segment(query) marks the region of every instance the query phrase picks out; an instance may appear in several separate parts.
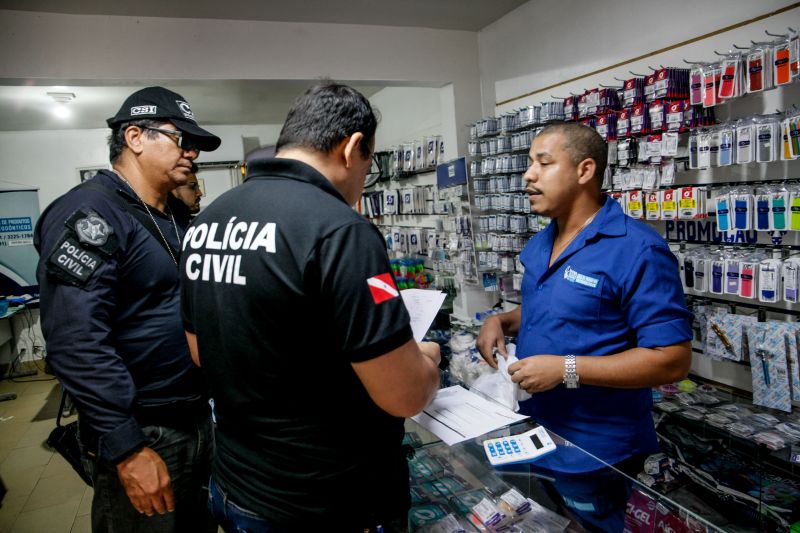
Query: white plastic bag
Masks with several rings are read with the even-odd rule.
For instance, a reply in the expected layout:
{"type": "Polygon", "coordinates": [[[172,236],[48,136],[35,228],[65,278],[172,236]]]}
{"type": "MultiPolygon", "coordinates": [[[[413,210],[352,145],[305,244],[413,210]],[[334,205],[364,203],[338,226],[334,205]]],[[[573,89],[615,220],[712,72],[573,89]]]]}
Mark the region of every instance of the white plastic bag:
{"type": "Polygon", "coordinates": [[[479,377],[473,384],[471,388],[476,390],[490,398],[507,407],[515,412],[519,411],[519,402],[529,399],[531,395],[522,389],[515,383],[511,380],[511,376],[508,372],[508,366],[518,361],[515,355],[515,345],[510,343],[507,347],[508,357],[507,359],[498,353],[496,356],[498,364],[498,370],[490,372],[479,377]]]}

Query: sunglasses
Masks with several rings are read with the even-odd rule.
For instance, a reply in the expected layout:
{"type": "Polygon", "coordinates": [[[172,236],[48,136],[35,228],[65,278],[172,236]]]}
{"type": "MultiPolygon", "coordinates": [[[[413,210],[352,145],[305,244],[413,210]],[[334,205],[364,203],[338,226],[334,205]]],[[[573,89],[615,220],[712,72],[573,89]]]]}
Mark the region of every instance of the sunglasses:
{"type": "Polygon", "coordinates": [[[182,132],[177,130],[173,130],[151,127],[147,126],[143,126],[142,129],[154,131],[164,134],[175,142],[182,149],[186,151],[195,151],[199,153],[200,151],[195,142],[191,137],[186,135],[182,132]]]}

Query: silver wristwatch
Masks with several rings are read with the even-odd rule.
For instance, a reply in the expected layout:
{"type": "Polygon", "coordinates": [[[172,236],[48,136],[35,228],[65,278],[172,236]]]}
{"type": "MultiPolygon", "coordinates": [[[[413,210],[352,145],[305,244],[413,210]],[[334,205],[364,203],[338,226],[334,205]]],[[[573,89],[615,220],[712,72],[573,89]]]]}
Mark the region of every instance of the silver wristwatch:
{"type": "Polygon", "coordinates": [[[576,361],[576,356],[571,354],[564,357],[564,376],[562,381],[566,388],[571,389],[575,389],[579,387],[579,375],[577,374],[576,361]]]}

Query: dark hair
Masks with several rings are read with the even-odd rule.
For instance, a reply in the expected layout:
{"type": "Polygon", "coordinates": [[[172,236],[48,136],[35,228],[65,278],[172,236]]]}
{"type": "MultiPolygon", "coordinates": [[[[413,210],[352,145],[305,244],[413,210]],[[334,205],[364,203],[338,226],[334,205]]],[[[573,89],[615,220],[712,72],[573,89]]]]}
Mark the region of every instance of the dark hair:
{"type": "Polygon", "coordinates": [[[276,145],[276,151],[291,147],[300,147],[328,154],[345,138],[359,131],[364,135],[364,140],[361,144],[361,152],[364,157],[370,157],[370,145],[374,137],[378,121],[378,117],[367,99],[360,93],[351,87],[329,81],[324,81],[307,90],[295,100],[289,112],[276,145]]]}
{"type": "MultiPolygon", "coordinates": [[[[124,122],[114,125],[111,133],[108,138],[109,152],[109,159],[112,164],[118,161],[123,149],[126,147],[125,132],[129,127],[136,126],[141,128],[158,127],[162,125],[163,121],[149,120],[139,120],[135,121],[124,122]]],[[[151,138],[155,138],[159,133],[144,129],[144,134],[151,138]]]]}
{"type": "Polygon", "coordinates": [[[545,126],[537,136],[552,134],[561,134],[564,138],[564,148],[569,154],[573,164],[577,166],[580,162],[586,159],[592,159],[596,162],[595,178],[602,182],[607,164],[608,152],[608,146],[595,129],[576,122],[559,122],[545,126]]]}

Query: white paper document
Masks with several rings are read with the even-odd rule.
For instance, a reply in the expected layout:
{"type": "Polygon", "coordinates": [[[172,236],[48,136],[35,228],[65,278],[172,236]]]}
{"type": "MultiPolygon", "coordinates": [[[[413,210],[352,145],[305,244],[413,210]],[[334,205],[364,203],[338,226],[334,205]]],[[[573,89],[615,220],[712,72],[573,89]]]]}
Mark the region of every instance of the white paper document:
{"type": "Polygon", "coordinates": [[[421,342],[430,327],[446,297],[444,292],[434,290],[414,289],[405,289],[400,292],[409,315],[414,338],[417,342],[421,342]]]}
{"type": "Polygon", "coordinates": [[[529,417],[518,414],[502,406],[489,401],[459,386],[453,386],[439,390],[433,401],[420,413],[411,419],[433,433],[447,444],[451,445],[480,436],[486,433],[529,417]]]}

